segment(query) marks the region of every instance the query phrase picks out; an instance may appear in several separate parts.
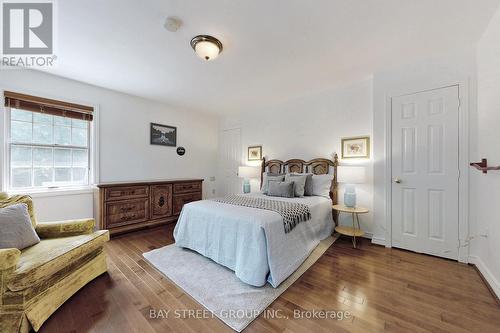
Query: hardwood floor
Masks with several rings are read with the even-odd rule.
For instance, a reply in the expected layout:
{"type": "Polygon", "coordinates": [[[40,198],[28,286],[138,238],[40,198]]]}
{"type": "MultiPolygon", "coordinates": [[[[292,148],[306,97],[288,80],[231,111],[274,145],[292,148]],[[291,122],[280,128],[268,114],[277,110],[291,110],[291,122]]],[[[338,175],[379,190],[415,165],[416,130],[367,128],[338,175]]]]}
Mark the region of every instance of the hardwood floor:
{"type": "MultiPolygon", "coordinates": [[[[274,319],[261,316],[248,327],[245,332],[421,332],[500,332],[500,308],[473,267],[448,260],[372,245],[365,239],[358,249],[352,249],[350,240],[340,239],[312,267],[271,305],[270,309],[278,310],[292,318],[294,310],[324,310],[349,311],[352,317],[343,320],[325,319],[274,319]]],[[[173,243],[172,232],[172,225],[138,232],[113,238],[106,246],[109,271],[87,285],[69,300],[45,323],[40,332],[206,332],[234,332],[216,318],[197,319],[193,318],[180,319],[171,316],[167,319],[150,319],[150,310],[200,310],[205,309],[147,263],[141,254],[152,249],[173,243]]]]}

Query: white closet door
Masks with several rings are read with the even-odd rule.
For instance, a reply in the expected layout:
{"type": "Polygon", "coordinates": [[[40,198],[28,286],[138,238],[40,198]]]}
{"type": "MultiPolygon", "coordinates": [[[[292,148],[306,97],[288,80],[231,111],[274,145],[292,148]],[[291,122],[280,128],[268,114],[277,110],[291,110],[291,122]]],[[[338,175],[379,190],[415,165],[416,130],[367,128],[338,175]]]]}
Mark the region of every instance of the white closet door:
{"type": "Polygon", "coordinates": [[[241,192],[241,180],[238,176],[238,168],[242,163],[241,136],[241,129],[237,128],[222,131],[221,136],[221,156],[223,184],[221,196],[239,193],[241,192]]]}
{"type": "Polygon", "coordinates": [[[458,259],[459,235],[458,229],[459,169],[458,161],[459,143],[459,104],[458,85],[392,98],[392,246],[452,259],[458,259]]]}

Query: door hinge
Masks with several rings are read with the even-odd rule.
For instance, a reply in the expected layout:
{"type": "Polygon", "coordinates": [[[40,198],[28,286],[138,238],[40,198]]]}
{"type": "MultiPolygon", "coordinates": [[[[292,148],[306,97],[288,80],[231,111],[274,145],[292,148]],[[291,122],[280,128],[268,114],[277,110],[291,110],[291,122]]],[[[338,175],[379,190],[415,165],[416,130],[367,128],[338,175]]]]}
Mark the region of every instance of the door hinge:
{"type": "Polygon", "coordinates": [[[462,99],[458,98],[458,106],[460,109],[461,105],[461,100],[462,99]]]}

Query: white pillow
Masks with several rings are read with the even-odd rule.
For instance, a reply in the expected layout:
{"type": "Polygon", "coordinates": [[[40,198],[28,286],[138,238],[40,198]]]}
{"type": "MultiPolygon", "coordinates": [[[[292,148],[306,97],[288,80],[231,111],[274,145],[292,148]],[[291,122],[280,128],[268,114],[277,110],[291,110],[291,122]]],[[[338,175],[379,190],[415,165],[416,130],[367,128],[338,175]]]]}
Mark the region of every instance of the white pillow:
{"type": "Polygon", "coordinates": [[[39,243],[40,239],[32,226],[26,203],[21,203],[5,207],[6,208],[0,208],[0,249],[12,248],[16,248],[20,250],[33,245],[39,243]]]}
{"type": "Polygon", "coordinates": [[[313,191],[312,195],[316,196],[320,196],[328,198],[330,198],[330,196],[329,195],[333,179],[333,175],[327,174],[323,174],[325,175],[313,175],[312,180],[312,185],[313,191]]]}

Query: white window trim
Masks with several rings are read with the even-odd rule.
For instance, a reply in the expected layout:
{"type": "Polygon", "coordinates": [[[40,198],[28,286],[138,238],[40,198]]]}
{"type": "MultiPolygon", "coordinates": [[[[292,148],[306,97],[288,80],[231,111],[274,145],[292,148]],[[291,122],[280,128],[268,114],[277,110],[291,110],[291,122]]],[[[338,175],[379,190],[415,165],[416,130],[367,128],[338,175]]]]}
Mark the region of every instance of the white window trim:
{"type": "Polygon", "coordinates": [[[6,192],[10,195],[21,194],[27,194],[33,197],[48,197],[70,195],[92,193],[98,188],[93,185],[85,185],[83,186],[68,187],[56,188],[46,188],[23,190],[9,190],[6,192]]]}
{"type": "Polygon", "coordinates": [[[88,193],[95,191],[96,186],[99,182],[99,137],[100,129],[99,131],[100,118],[99,105],[79,100],[72,100],[62,96],[50,96],[45,93],[29,91],[15,87],[2,87],[2,115],[0,118],[0,139],[2,143],[0,146],[0,155],[4,163],[0,163],[0,171],[1,175],[0,180],[1,190],[10,194],[28,194],[34,197],[44,197],[88,193]],[[89,164],[90,168],[89,177],[89,184],[81,186],[73,186],[54,188],[35,188],[19,190],[8,189],[9,179],[9,139],[9,112],[7,112],[7,107],[3,106],[4,97],[3,90],[18,91],[28,94],[57,100],[61,100],[78,104],[87,105],[94,107],[93,120],[90,125],[90,159],[89,164]]]}

